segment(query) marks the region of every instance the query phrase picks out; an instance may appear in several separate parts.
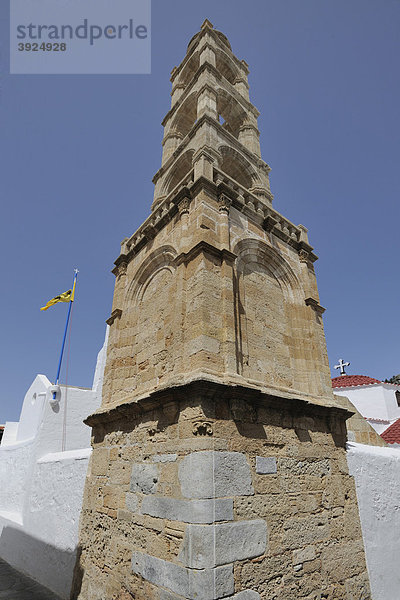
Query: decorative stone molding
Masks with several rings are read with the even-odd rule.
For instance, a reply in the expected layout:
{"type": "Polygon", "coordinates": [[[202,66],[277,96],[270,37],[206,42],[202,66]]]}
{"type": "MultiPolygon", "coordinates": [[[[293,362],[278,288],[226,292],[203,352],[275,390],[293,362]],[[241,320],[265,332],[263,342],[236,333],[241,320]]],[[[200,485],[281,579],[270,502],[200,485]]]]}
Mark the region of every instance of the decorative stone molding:
{"type": "Polygon", "coordinates": [[[144,229],[143,228],[143,233],[147,240],[150,240],[154,238],[156,234],[156,230],[152,223],[148,223],[144,229]]]}
{"type": "Polygon", "coordinates": [[[128,262],[126,261],[128,260],[122,260],[119,264],[117,268],[117,279],[121,278],[122,276],[126,275],[128,262]]]}
{"type": "Polygon", "coordinates": [[[298,253],[299,255],[300,262],[309,264],[308,263],[310,262],[310,253],[303,249],[300,249],[298,253]]]}
{"type": "Polygon", "coordinates": [[[178,210],[181,217],[184,214],[189,214],[190,200],[187,196],[180,201],[178,205],[178,210]]]}
{"type": "Polygon", "coordinates": [[[197,151],[193,154],[193,158],[192,160],[193,164],[200,159],[203,158],[212,163],[216,162],[218,164],[219,161],[221,157],[219,152],[212,148],[207,146],[203,146],[197,151]]]}
{"type": "Polygon", "coordinates": [[[194,259],[197,255],[201,253],[210,254],[218,258],[222,261],[228,261],[233,262],[237,259],[237,255],[225,249],[221,250],[210,244],[204,241],[197,244],[188,251],[180,254],[175,258],[176,265],[183,263],[187,263],[194,259]]]}
{"type": "Polygon", "coordinates": [[[226,195],[225,194],[221,194],[218,199],[218,209],[220,213],[230,214],[229,213],[232,202],[230,198],[226,195]]]}
{"type": "Polygon", "coordinates": [[[277,224],[278,221],[277,220],[274,216],[270,215],[268,215],[263,221],[263,227],[266,231],[270,232],[274,229],[277,224]]]}
{"type": "Polygon", "coordinates": [[[304,230],[305,230],[304,226],[300,226],[298,227],[300,234],[300,238],[298,244],[298,249],[299,255],[301,262],[307,262],[311,264],[316,261],[318,257],[313,253],[313,247],[309,243],[305,241],[305,234],[304,230]]]}
{"type": "Polygon", "coordinates": [[[212,436],[213,434],[213,429],[212,424],[211,422],[203,421],[198,421],[194,423],[192,431],[193,435],[206,436],[212,436]]]}
{"type": "Polygon", "coordinates": [[[116,309],[112,311],[111,315],[106,321],[107,324],[111,326],[114,323],[115,319],[120,318],[122,314],[122,310],[120,309],[116,309]]]}
{"type": "Polygon", "coordinates": [[[305,303],[307,306],[311,306],[321,317],[323,313],[324,313],[326,309],[319,304],[318,301],[313,298],[310,297],[305,299],[305,303]]]}

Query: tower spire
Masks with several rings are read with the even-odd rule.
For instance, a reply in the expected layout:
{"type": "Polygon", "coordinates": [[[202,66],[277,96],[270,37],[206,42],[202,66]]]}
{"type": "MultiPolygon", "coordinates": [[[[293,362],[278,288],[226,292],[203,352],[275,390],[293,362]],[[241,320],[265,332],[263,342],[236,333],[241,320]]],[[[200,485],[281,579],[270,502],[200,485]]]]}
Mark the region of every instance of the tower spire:
{"type": "Polygon", "coordinates": [[[164,132],[163,143],[162,166],[154,178],[155,188],[153,209],[159,207],[177,187],[193,182],[195,176],[217,176],[218,172],[231,180],[233,185],[238,185],[255,195],[264,206],[271,206],[272,198],[268,179],[269,167],[261,158],[257,120],[259,112],[249,100],[248,69],[247,63],[238,59],[233,53],[229,42],[225,35],[215,29],[207,18],[198,33],[189,42],[186,55],[180,65],[172,71],[171,109],[163,120],[164,132]],[[207,173],[198,164],[202,151],[206,151],[211,145],[213,149],[207,173]]]}

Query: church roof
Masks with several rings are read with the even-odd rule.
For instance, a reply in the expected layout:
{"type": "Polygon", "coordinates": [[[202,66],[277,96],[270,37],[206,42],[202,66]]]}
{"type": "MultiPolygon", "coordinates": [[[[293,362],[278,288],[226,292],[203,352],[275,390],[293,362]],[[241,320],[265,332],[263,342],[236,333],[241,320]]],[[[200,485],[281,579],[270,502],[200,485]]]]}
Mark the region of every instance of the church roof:
{"type": "Polygon", "coordinates": [[[400,444],[400,418],[387,428],[384,432],[380,434],[381,436],[387,443],[392,444],[396,443],[400,444]]]}
{"type": "Polygon", "coordinates": [[[377,384],[383,383],[376,379],[367,376],[361,375],[343,375],[333,378],[332,379],[332,387],[335,388],[349,387],[377,384]]]}

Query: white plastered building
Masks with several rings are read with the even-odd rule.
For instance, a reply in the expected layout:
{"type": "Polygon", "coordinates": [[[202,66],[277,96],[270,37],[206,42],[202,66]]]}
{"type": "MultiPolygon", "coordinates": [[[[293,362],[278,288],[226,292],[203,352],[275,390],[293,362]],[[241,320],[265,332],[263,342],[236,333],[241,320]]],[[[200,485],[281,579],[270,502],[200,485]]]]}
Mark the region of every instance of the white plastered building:
{"type": "Polygon", "coordinates": [[[52,591],[63,600],[68,600],[77,553],[78,529],[85,481],[91,450],[91,428],[84,424],[83,420],[100,406],[107,339],[107,333],[104,345],[98,355],[93,385],[90,389],[68,386],[53,386],[45,375],[37,375],[25,395],[19,422],[6,422],[0,446],[0,557],[17,569],[31,577],[52,591]]]}
{"type": "Polygon", "coordinates": [[[332,378],[332,386],[336,395],[346,396],[361,414],[375,430],[380,436],[387,428],[400,418],[400,385],[386,383],[370,377],[361,375],[345,375],[347,374],[332,378]]]}

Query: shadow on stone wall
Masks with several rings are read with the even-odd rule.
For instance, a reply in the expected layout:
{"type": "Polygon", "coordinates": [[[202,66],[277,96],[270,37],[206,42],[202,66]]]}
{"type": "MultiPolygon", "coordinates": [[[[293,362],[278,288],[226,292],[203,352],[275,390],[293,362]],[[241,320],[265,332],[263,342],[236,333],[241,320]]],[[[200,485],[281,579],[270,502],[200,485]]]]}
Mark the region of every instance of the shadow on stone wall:
{"type": "Polygon", "coordinates": [[[81,560],[82,550],[81,546],[78,546],[76,553],[72,584],[71,589],[70,596],[70,600],[75,600],[78,598],[81,591],[84,571],[81,565],[81,560]]]}
{"type": "Polygon", "coordinates": [[[234,420],[239,436],[255,439],[267,439],[265,426],[277,426],[286,429],[294,429],[299,442],[312,442],[311,433],[329,433],[337,447],[346,448],[347,432],[345,423],[353,414],[352,406],[334,405],[313,402],[297,398],[286,398],[265,394],[260,390],[247,388],[237,385],[233,387],[213,382],[198,381],[172,388],[168,391],[155,391],[146,398],[128,402],[106,412],[102,416],[91,415],[85,422],[93,428],[93,445],[102,444],[107,436],[113,435],[113,442],[118,444],[118,439],[133,432],[139,424],[154,423],[153,427],[149,429],[149,438],[164,431],[170,426],[177,423],[184,408],[200,406],[205,420],[216,421],[234,420]]]}
{"type": "Polygon", "coordinates": [[[0,556],[13,567],[50,590],[62,600],[69,600],[73,575],[78,563],[76,559],[80,549],[73,551],[62,550],[30,535],[20,529],[9,526],[4,526],[0,538],[0,556]]]}

